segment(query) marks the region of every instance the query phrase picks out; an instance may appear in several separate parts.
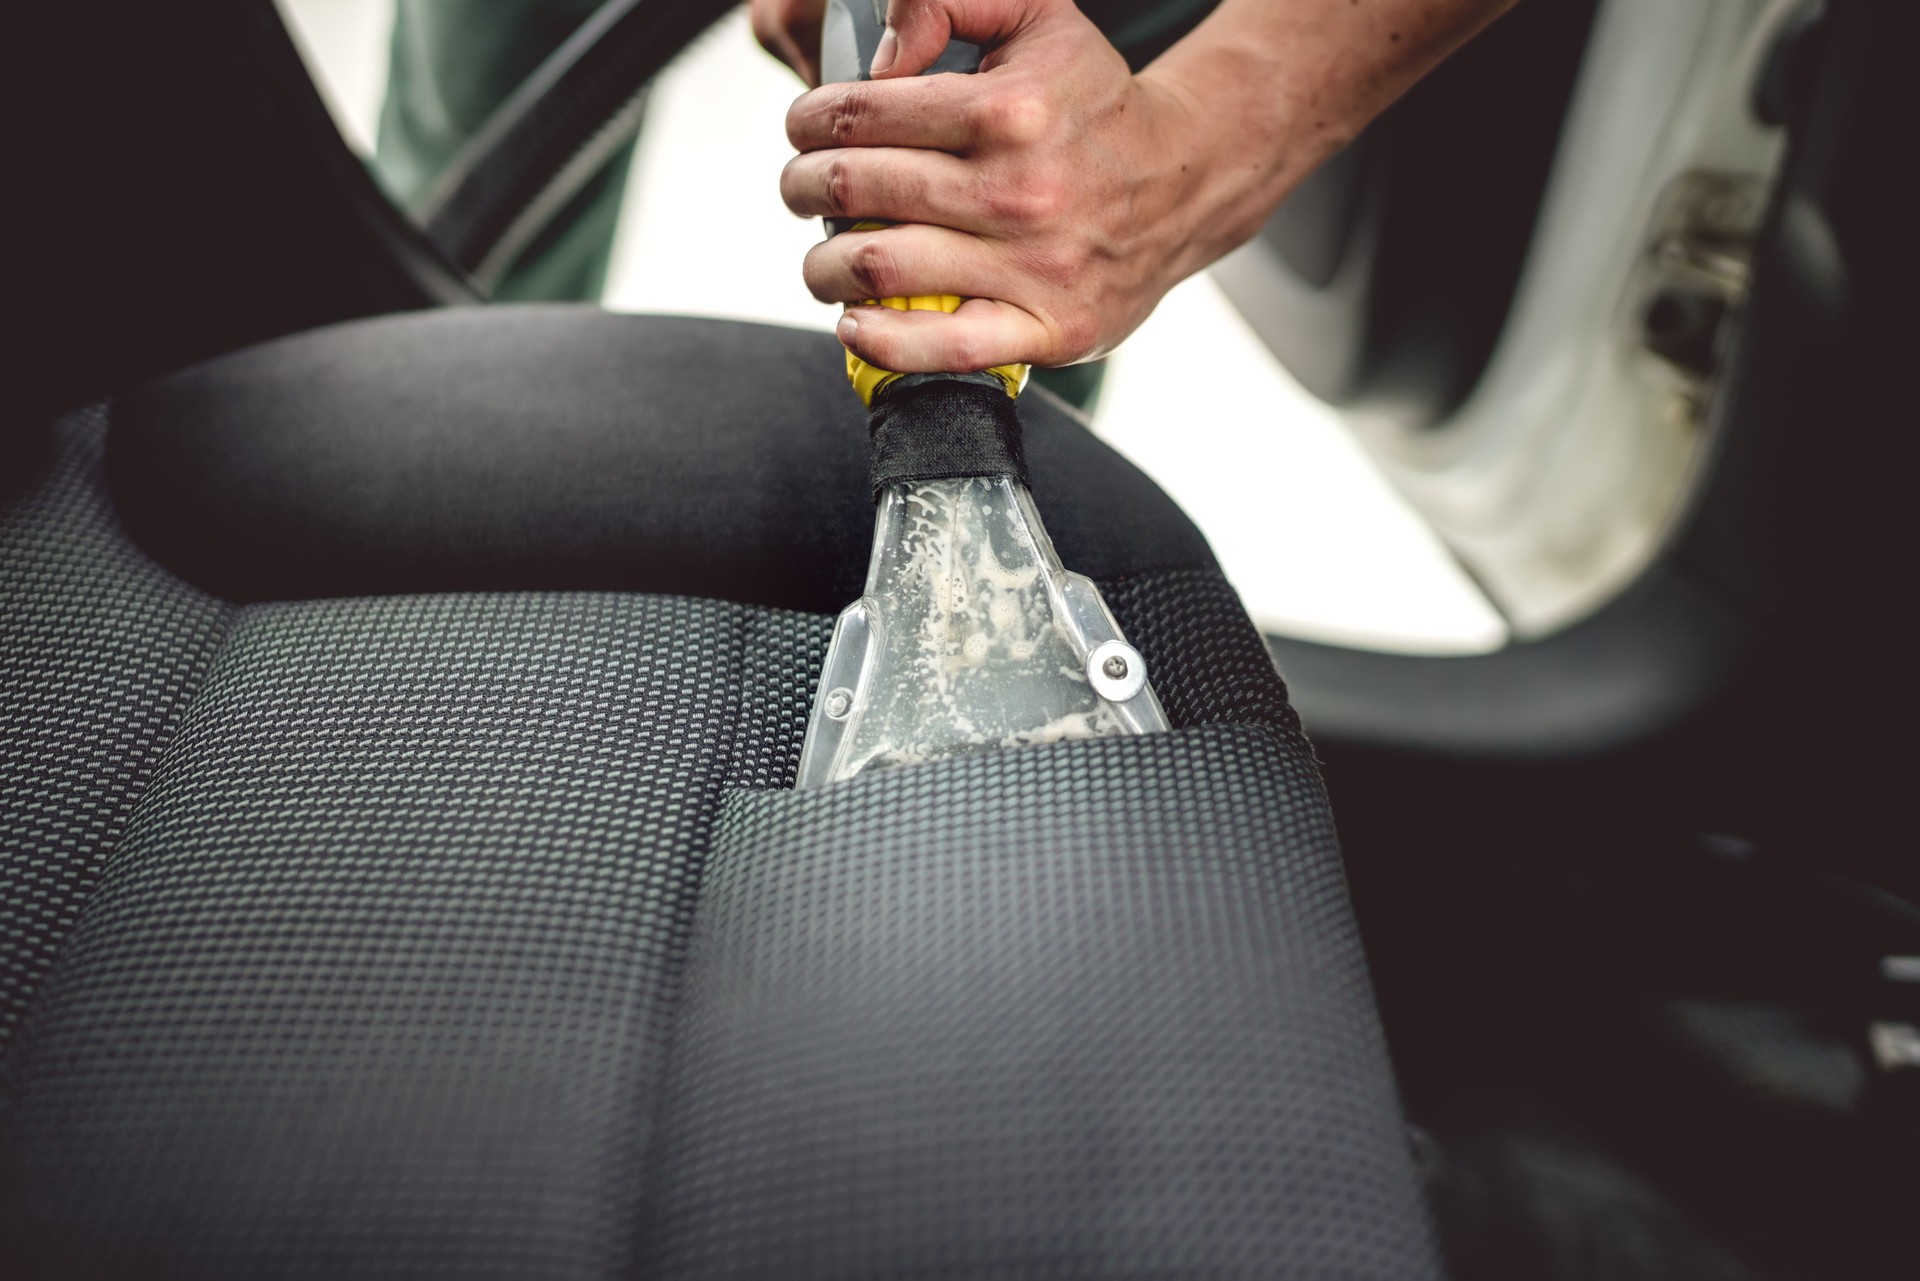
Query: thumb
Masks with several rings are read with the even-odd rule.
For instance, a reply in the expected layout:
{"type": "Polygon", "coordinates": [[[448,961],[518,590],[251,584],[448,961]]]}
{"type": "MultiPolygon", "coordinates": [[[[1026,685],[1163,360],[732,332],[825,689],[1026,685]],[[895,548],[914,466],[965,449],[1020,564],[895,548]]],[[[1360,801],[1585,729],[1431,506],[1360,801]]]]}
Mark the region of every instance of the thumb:
{"type": "Polygon", "coordinates": [[[875,52],[869,74],[877,80],[920,75],[938,59],[952,38],[989,46],[1000,45],[1053,5],[1053,0],[888,0],[886,26],[875,52]]]}

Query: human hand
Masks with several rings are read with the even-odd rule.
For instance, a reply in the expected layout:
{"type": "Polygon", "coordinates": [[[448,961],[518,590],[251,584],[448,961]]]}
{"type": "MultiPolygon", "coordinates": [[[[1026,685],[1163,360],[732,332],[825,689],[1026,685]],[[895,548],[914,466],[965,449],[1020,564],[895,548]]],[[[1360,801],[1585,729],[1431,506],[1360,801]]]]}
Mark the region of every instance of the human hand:
{"type": "MultiPolygon", "coordinates": [[[[1168,288],[1250,238],[1287,192],[1423,74],[1515,0],[1223,0],[1202,24],[1136,76],[1070,0],[892,0],[870,81],[815,89],[789,109],[787,133],[800,153],[782,173],[782,195],[795,214],[889,221],[895,226],[837,236],[809,252],[803,273],[816,298],[851,304],[838,329],[842,342],[870,364],[900,372],[963,372],[1012,362],[1056,366],[1103,355],[1139,325],[1168,288]],[[979,74],[918,77],[956,36],[987,49],[979,74]],[[878,297],[955,295],[968,299],[953,315],[859,306],[878,297]]],[[[815,15],[807,38],[817,45],[819,0],[755,0],[756,12],[815,15]]]]}
{"type": "Polygon", "coordinates": [[[811,87],[820,84],[819,56],[825,0],[749,0],[749,17],[751,29],[760,45],[791,68],[811,87]]]}
{"type": "Polygon", "coordinates": [[[788,135],[800,153],[782,174],[782,195],[795,214],[889,221],[893,227],[836,236],[808,253],[803,274],[820,300],[853,304],[839,326],[841,341],[871,364],[895,371],[968,371],[1011,362],[1055,366],[1103,355],[1139,325],[1166,290],[1257,228],[1206,224],[1221,202],[1196,199],[1216,176],[1217,142],[1210,140],[1190,95],[1145,73],[1139,77],[1069,0],[894,0],[869,82],[828,86],[800,97],[788,114],[788,135]],[[988,48],[979,74],[919,77],[954,37],[988,48]],[[940,294],[968,298],[956,313],[904,312],[857,305],[880,297],[940,294]]]}

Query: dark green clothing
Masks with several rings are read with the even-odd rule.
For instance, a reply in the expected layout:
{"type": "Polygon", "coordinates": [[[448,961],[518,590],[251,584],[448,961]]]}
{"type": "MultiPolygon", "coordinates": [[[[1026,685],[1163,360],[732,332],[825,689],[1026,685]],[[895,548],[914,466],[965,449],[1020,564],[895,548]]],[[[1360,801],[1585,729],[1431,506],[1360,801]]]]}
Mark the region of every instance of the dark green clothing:
{"type": "MultiPolygon", "coordinates": [[[[597,8],[600,0],[398,0],[390,48],[389,82],[378,129],[376,169],[389,190],[406,205],[418,205],[444,169],[506,98],[597,8]]],[[[629,146],[577,195],[529,246],[494,291],[496,297],[513,300],[595,300],[601,296],[631,159],[629,146]]]]}

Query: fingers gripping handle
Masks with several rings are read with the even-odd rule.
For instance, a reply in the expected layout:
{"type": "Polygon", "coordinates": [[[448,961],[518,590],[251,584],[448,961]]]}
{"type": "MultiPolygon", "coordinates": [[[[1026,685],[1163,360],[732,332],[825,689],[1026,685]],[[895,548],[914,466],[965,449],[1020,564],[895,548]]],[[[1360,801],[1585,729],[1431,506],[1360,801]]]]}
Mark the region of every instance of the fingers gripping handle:
{"type": "MultiPolygon", "coordinates": [[[[823,17],[821,66],[823,83],[841,83],[869,79],[874,56],[885,28],[886,0],[829,0],[823,17]]],[[[927,73],[942,72],[972,73],[978,70],[983,56],[979,45],[952,40],[927,73]]]]}
{"type": "MultiPolygon", "coordinates": [[[[828,0],[823,20],[821,63],[823,84],[870,80],[873,60],[885,28],[886,0],[828,0]]],[[[1017,397],[1028,373],[1025,365],[1005,365],[967,375],[911,375],[914,385],[943,379],[998,387],[1008,395],[1017,397]]],[[[903,376],[871,365],[849,350],[846,354],[848,379],[865,404],[871,407],[877,393],[900,382],[903,376]]],[[[979,45],[953,40],[924,75],[941,72],[970,73],[978,71],[983,55],[979,45]]],[[[875,301],[896,310],[933,310],[952,313],[964,300],[954,295],[881,298],[875,301]]],[[[885,223],[834,218],[826,219],[829,235],[881,229],[885,223]]]]}

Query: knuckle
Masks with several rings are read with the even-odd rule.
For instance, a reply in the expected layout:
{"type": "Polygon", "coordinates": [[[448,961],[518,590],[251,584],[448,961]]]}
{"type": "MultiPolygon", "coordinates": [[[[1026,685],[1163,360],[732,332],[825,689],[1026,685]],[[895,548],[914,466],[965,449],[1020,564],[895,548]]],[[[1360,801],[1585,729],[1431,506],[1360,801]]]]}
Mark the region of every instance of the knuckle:
{"type": "Polygon", "coordinates": [[[824,202],[830,216],[849,216],[852,197],[853,177],[848,157],[843,154],[834,156],[828,163],[824,176],[824,202]]]}
{"type": "Polygon", "coordinates": [[[902,293],[899,266],[894,252],[883,242],[881,234],[870,234],[856,247],[848,264],[850,275],[865,297],[880,298],[902,293]]]}
{"type": "Polygon", "coordinates": [[[843,146],[855,143],[873,110],[873,94],[863,83],[854,83],[840,90],[834,100],[829,112],[829,134],[834,144],[843,146]]]}
{"type": "Polygon", "coordinates": [[[1054,106],[1044,94],[1030,89],[1008,89],[985,98],[981,107],[980,131],[995,141],[1016,146],[1032,145],[1045,138],[1052,130],[1055,120],[1054,106]]]}
{"type": "Polygon", "coordinates": [[[1025,184],[1022,191],[1022,204],[1027,222],[1035,224],[1049,224],[1058,219],[1065,210],[1069,199],[1069,194],[1065,185],[1050,178],[1037,177],[1025,184]]]}
{"type": "Polygon", "coordinates": [[[1069,195],[1064,185],[1047,177],[1029,176],[1002,184],[989,197],[992,212],[1002,221],[1024,227],[1036,227],[1051,224],[1065,212],[1069,195]]]}
{"type": "Polygon", "coordinates": [[[969,372],[988,367],[992,362],[989,357],[987,344],[980,335],[969,331],[963,331],[950,337],[947,344],[947,363],[953,372],[969,372]]]}
{"type": "Polygon", "coordinates": [[[1033,215],[1037,221],[1052,223],[1058,220],[1067,213],[1072,199],[1072,193],[1066,184],[1053,178],[1039,180],[1030,194],[1033,215]]]}

